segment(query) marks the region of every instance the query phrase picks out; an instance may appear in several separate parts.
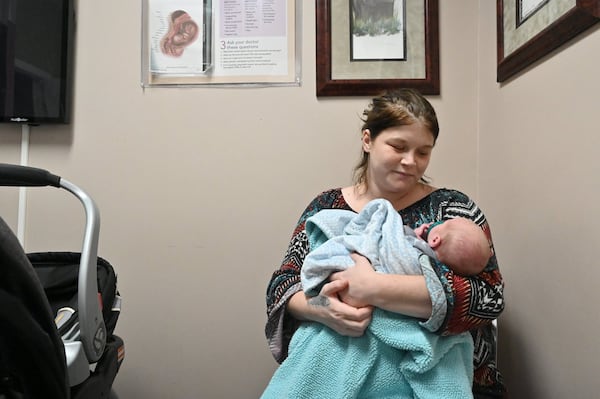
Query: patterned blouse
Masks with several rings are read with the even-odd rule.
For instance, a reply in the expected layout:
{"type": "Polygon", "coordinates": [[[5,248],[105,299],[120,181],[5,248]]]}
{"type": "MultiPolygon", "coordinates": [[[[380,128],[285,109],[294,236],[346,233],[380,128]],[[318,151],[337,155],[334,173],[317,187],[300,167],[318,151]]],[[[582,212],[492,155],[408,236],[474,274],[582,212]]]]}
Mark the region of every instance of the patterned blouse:
{"type": "MultiPolygon", "coordinates": [[[[476,276],[459,276],[445,265],[430,258],[431,270],[429,279],[427,270],[423,270],[433,303],[433,311],[430,319],[421,325],[444,336],[470,331],[473,337],[475,346],[474,359],[474,393],[501,397],[505,389],[499,372],[496,367],[496,341],[494,328],[490,322],[498,317],[504,307],[502,278],[494,253],[483,272],[476,276]],[[441,307],[435,295],[437,289],[441,298],[441,307]]],[[[302,289],[300,283],[300,270],[309,249],[305,228],[306,219],[323,209],[339,209],[352,210],[343,197],[340,187],[322,193],[312,200],[301,216],[293,232],[289,246],[280,268],[273,273],[266,295],[268,317],[265,332],[273,355],[280,364],[287,356],[287,349],[292,335],[300,323],[285,311],[287,302],[291,296],[302,289]]],[[[399,212],[404,223],[414,228],[424,223],[462,217],[471,219],[485,231],[492,246],[491,233],[484,215],[477,205],[466,195],[456,190],[439,189],[399,212]]]]}

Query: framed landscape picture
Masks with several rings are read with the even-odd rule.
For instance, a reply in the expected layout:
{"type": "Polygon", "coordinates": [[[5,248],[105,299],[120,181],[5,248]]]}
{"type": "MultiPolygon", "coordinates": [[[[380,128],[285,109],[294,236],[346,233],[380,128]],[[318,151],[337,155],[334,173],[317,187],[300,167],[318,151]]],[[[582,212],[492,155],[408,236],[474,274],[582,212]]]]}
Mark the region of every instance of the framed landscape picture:
{"type": "Polygon", "coordinates": [[[352,96],[375,95],[387,89],[395,87],[407,87],[416,89],[425,94],[439,94],[440,89],[439,70],[439,21],[437,0],[316,0],[316,52],[317,96],[352,96]]]}

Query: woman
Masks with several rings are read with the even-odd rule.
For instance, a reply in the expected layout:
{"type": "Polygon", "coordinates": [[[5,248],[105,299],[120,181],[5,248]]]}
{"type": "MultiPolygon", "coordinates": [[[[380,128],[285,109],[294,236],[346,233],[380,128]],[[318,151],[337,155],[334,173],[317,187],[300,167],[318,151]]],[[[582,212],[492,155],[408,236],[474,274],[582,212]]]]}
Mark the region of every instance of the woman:
{"type": "Polygon", "coordinates": [[[355,171],[355,182],[352,186],[325,191],[315,198],[300,217],[281,267],[273,275],[267,291],[267,320],[266,332],[270,348],[276,360],[281,363],[286,357],[289,340],[302,320],[318,321],[345,336],[361,336],[369,324],[374,307],[421,319],[422,328],[444,335],[471,331],[475,343],[474,366],[474,397],[501,397],[505,389],[495,364],[495,339],[490,322],[503,311],[503,283],[494,254],[483,272],[474,277],[460,276],[454,273],[445,265],[431,259],[423,264],[423,276],[376,274],[367,259],[358,255],[353,255],[356,266],[332,275],[329,283],[324,285],[318,296],[309,298],[303,293],[300,281],[300,269],[309,250],[305,229],[305,219],[324,209],[344,209],[359,212],[370,201],[377,198],[387,199],[401,215],[404,222],[413,228],[427,222],[444,220],[460,216],[473,220],[487,233],[491,244],[491,234],[484,215],[468,196],[455,190],[439,189],[430,185],[424,177],[439,131],[436,114],[430,103],[417,92],[405,88],[374,98],[363,114],[362,141],[363,156],[355,171]],[[366,307],[354,308],[343,301],[353,303],[369,303],[366,307]]]}

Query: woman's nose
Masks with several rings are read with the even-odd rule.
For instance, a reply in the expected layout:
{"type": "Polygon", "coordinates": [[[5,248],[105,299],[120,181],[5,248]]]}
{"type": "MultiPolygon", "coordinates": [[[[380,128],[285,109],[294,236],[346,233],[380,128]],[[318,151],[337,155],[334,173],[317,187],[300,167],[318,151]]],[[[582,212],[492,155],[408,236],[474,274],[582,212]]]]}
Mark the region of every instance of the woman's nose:
{"type": "Polygon", "coordinates": [[[416,163],[415,160],[414,154],[408,152],[406,153],[405,153],[401,160],[401,163],[405,165],[413,165],[416,163]]]}

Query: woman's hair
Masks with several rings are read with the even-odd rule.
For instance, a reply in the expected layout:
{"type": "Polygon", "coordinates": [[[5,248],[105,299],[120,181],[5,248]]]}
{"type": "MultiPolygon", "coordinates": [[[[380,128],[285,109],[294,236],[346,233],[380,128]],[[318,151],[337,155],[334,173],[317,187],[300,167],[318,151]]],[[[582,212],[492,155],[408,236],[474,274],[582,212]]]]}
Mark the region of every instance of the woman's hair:
{"type": "MultiPolygon", "coordinates": [[[[419,122],[429,130],[433,136],[435,145],[439,132],[439,127],[437,117],[434,109],[427,99],[415,90],[403,88],[389,91],[377,97],[373,98],[368,106],[363,112],[363,124],[361,132],[368,128],[371,136],[371,140],[375,140],[378,135],[384,130],[393,127],[408,125],[419,122]]],[[[367,176],[366,172],[369,161],[369,153],[363,151],[361,158],[354,170],[354,183],[357,185],[366,184],[367,176]]],[[[421,179],[425,182],[428,180],[421,179]]]]}

